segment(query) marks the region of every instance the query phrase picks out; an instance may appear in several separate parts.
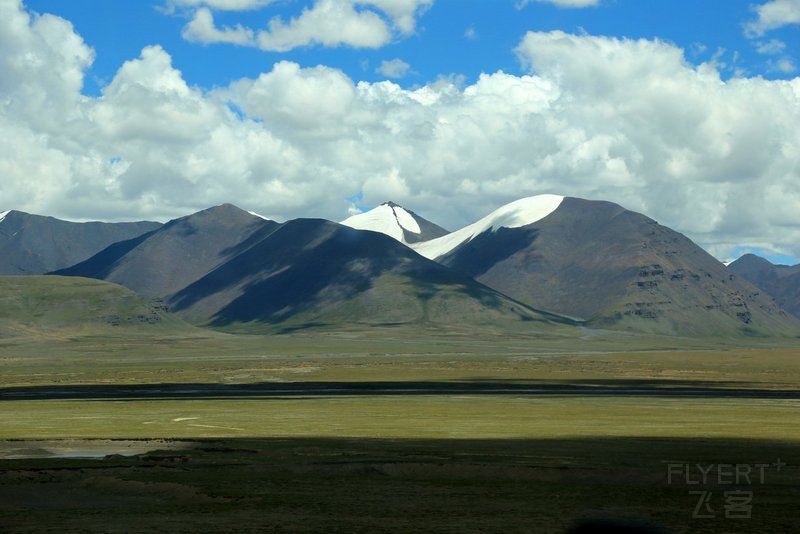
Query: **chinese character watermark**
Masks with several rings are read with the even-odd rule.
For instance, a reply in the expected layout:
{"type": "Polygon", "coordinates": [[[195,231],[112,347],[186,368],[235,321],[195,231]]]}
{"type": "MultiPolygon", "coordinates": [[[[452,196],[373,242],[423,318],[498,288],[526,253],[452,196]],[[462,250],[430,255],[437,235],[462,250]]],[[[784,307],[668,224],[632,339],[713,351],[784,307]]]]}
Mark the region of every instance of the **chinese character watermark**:
{"type": "Polygon", "coordinates": [[[775,463],[732,464],[728,463],[710,464],[669,463],[667,467],[667,484],[694,487],[687,492],[697,498],[692,514],[692,519],[714,519],[724,514],[725,519],[751,519],[753,510],[754,490],[739,488],[759,486],[766,483],[768,473],[772,471],[779,472],[788,465],[779,459],[775,463]],[[705,488],[717,486],[738,486],[727,491],[714,491],[705,488]],[[723,502],[721,510],[716,504],[719,500],[719,493],[723,502]]]}

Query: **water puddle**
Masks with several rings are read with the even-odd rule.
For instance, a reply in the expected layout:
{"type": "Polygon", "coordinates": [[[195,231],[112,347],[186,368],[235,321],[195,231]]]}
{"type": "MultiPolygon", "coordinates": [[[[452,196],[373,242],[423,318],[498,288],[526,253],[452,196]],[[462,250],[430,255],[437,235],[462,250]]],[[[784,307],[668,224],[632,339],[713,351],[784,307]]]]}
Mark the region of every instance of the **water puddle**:
{"type": "Polygon", "coordinates": [[[0,460],[57,458],[72,459],[101,459],[111,455],[130,456],[147,453],[157,450],[175,450],[188,448],[190,443],[167,440],[90,440],[16,440],[0,441],[0,460]]]}

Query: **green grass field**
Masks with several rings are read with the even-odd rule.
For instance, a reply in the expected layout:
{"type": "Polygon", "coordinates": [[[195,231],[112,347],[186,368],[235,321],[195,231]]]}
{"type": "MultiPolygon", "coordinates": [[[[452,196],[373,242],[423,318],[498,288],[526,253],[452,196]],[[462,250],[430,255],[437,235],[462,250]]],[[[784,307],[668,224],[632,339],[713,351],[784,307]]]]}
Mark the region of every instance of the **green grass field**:
{"type": "Polygon", "coordinates": [[[411,327],[298,331],[282,335],[234,335],[179,326],[175,328],[65,329],[52,336],[8,336],[0,340],[0,388],[154,384],[363,383],[382,382],[604,387],[603,395],[561,394],[300,395],[264,398],[62,399],[0,401],[0,523],[5,531],[277,531],[479,531],[562,532],[584,517],[602,517],[651,522],[671,532],[790,532],[800,523],[795,504],[800,496],[800,399],[800,347],[793,340],[698,340],[587,331],[580,338],[552,335],[411,327]],[[667,484],[669,464],[751,466],[780,459],[784,469],[770,471],[763,484],[667,484]],[[752,491],[750,519],[725,518],[724,491],[752,491]],[[714,519],[693,518],[697,488],[713,493],[714,519]],[[91,449],[100,459],[60,457],[91,449]],[[670,396],[671,388],[698,392],[694,395],[670,396]],[[103,455],[115,453],[135,454],[127,458],[103,455]]]}

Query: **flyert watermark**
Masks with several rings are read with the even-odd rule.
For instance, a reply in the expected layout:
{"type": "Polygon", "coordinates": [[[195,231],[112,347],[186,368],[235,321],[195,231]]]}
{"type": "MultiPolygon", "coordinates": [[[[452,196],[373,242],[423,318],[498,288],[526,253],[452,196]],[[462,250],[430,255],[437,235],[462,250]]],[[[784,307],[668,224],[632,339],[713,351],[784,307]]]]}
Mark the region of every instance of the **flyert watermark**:
{"type": "Polygon", "coordinates": [[[712,519],[723,516],[727,519],[748,519],[752,517],[755,493],[754,488],[766,484],[770,473],[779,472],[788,465],[779,459],[772,463],[668,463],[667,468],[667,485],[682,485],[690,487],[687,494],[695,496],[696,502],[691,515],[695,519],[712,519]],[[717,486],[736,486],[736,489],[717,490],[717,486]],[[716,489],[705,489],[710,486],[716,489]]]}

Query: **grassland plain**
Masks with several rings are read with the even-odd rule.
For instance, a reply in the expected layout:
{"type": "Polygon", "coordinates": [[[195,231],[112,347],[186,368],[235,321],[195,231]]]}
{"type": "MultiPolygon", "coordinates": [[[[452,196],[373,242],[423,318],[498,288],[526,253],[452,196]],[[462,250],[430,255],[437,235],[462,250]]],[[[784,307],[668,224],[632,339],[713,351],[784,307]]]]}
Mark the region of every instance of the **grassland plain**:
{"type": "Polygon", "coordinates": [[[799,529],[800,469],[800,349],[793,340],[723,340],[624,335],[585,330],[583,337],[432,328],[311,329],[278,335],[233,335],[181,327],[177,330],[106,329],[90,332],[63,332],[57,337],[6,337],[0,349],[0,522],[7,531],[415,531],[516,531],[563,532],[582,517],[609,517],[651,521],[672,532],[790,532],[799,529]],[[119,385],[312,384],[319,382],[342,384],[384,383],[530,386],[554,390],[540,395],[522,393],[484,394],[296,394],[234,398],[200,394],[181,397],[12,400],[13,388],[41,391],[49,387],[114,387],[119,385]],[[668,466],[754,465],[762,463],[784,465],[767,469],[764,480],[738,480],[739,484],[687,484],[685,479],[668,480],[668,466]],[[750,518],[726,518],[725,491],[751,492],[750,518]],[[692,518],[699,499],[692,491],[709,491],[714,518],[692,518]],[[82,450],[93,450],[94,458],[67,458],[82,450]],[[596,388],[592,395],[576,388],[596,388]]]}

